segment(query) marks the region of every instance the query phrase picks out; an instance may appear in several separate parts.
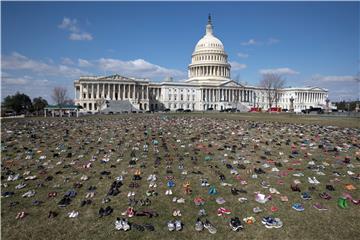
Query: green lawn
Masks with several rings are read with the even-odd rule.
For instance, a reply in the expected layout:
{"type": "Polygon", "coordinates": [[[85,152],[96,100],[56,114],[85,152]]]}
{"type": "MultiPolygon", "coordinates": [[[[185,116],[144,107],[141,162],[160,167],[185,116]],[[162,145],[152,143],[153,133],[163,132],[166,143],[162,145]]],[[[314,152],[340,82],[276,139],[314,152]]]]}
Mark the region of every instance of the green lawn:
{"type": "Polygon", "coordinates": [[[355,118],[349,118],[267,114],[189,113],[191,114],[145,114],[83,117],[79,118],[38,118],[3,120],[2,125],[2,184],[7,183],[7,187],[2,186],[1,192],[14,191],[14,196],[1,198],[1,232],[3,239],[358,239],[360,235],[360,207],[349,202],[349,207],[343,210],[337,206],[337,200],[344,192],[348,192],[356,199],[360,199],[359,180],[353,180],[347,173],[348,169],[359,175],[360,159],[355,156],[359,149],[359,121],[355,118]],[[142,169],[140,187],[135,190],[137,199],[144,198],[148,185],[146,178],[153,173],[157,174],[158,196],[150,197],[152,204],[146,207],[136,205],[135,210],[151,209],[158,212],[159,216],[154,218],[138,217],[128,218],[131,223],[151,223],[156,227],[154,232],[139,232],[133,229],[127,232],[114,230],[115,219],[127,208],[129,187],[134,169],[142,169]],[[192,201],[197,195],[207,199],[204,207],[210,220],[219,231],[212,236],[207,230],[196,232],[194,226],[199,208],[192,201]],[[273,199],[265,204],[254,202],[254,191],[269,194],[269,190],[259,185],[263,179],[282,194],[289,197],[289,202],[280,202],[280,195],[273,195],[273,199]],[[294,179],[301,180],[300,189],[305,192],[312,185],[307,182],[307,176],[315,176],[321,182],[311,194],[314,199],[306,201],[300,198],[300,193],[291,191],[290,186],[294,179]],[[31,171],[30,175],[36,175],[38,179],[25,181],[28,186],[17,191],[14,187],[24,180],[7,181],[7,169],[23,175],[24,171],[31,171]],[[121,174],[125,179],[120,194],[114,197],[106,204],[101,203],[114,179],[121,174]],[[228,223],[232,216],[245,217],[254,216],[256,221],[253,225],[244,224],[244,231],[232,232],[228,223]],[[84,187],[76,188],[77,195],[69,206],[60,209],[57,204],[66,191],[73,188],[74,182],[82,182],[84,187]],[[281,218],[285,226],[279,229],[266,229],[260,219],[268,214],[281,218]],[[221,186],[217,171],[224,174],[227,182],[238,188],[246,190],[246,194],[232,195],[228,186],[221,186]],[[319,141],[326,141],[333,146],[346,146],[337,154],[308,145],[318,146],[319,141]],[[89,186],[96,186],[97,190],[90,206],[80,207],[80,202],[84,199],[89,186]],[[278,170],[289,174],[281,178],[269,168],[262,167],[270,159],[283,164],[278,170]],[[181,219],[185,227],[179,232],[168,232],[166,222],[174,219],[181,219]],[[216,196],[209,196],[206,188],[200,186],[200,180],[204,177],[219,190],[216,196]],[[165,196],[167,175],[174,176],[176,185],[171,196],[165,196]],[[324,176],[318,175],[307,167],[312,160],[319,165],[325,165],[324,176]],[[98,208],[109,205],[115,210],[110,216],[98,218],[98,208]],[[243,186],[223,163],[223,159],[234,166],[240,178],[248,182],[243,186]],[[332,184],[336,190],[328,193],[332,196],[331,200],[320,199],[319,193],[326,191],[325,184],[332,184]],[[134,151],[138,160],[135,168],[128,167],[132,148],[138,144],[140,149],[134,151]],[[231,209],[232,213],[226,218],[217,216],[217,209],[221,206],[231,209]],[[259,175],[255,180],[249,171],[260,166],[267,172],[259,175]],[[240,156],[250,163],[244,163],[247,169],[238,169],[234,163],[240,156]],[[203,149],[194,152],[196,144],[203,144],[212,155],[212,161],[203,160],[210,154],[203,149]],[[297,212],[290,207],[295,202],[304,203],[305,212],[297,212]],[[328,207],[329,211],[319,211],[311,206],[318,201],[328,207]],[[186,195],[181,186],[186,182],[191,182],[192,194],[186,195]],[[26,160],[24,147],[35,151],[34,159],[26,160]],[[294,143],[300,154],[293,159],[288,158],[294,143]],[[20,196],[32,188],[36,191],[36,195],[28,199],[20,196]],[[19,211],[26,211],[29,215],[21,220],[14,219],[19,211]],[[237,145],[236,151],[218,150],[225,145],[237,145]],[[89,170],[83,167],[93,156],[98,156],[89,170]],[[185,198],[185,204],[172,203],[173,196],[185,198]],[[68,218],[67,213],[73,210],[79,211],[79,216],[74,219],[68,218]],[[350,156],[352,169],[341,162],[346,156],[350,156]],[[171,215],[174,209],[181,209],[182,217],[175,218],[171,215]],[[56,211],[59,215],[51,220],[47,218],[49,210],[56,211]],[[151,143],[152,138],[159,141],[159,154],[151,143]],[[149,143],[149,153],[143,153],[142,146],[145,141],[149,143]],[[358,189],[351,191],[344,190],[344,186],[349,183],[358,189]],[[221,196],[227,201],[219,206],[214,200],[221,196]],[[106,153],[111,160],[105,164],[99,163],[106,153]],[[181,162],[189,174],[183,175],[178,167],[181,162]],[[255,215],[251,209],[260,206],[264,211],[255,215]],[[154,161],[157,155],[161,157],[160,165],[155,168],[154,161]],[[57,191],[58,197],[47,198],[50,191],[57,191]],[[32,206],[33,199],[45,202],[39,206],[32,206]],[[111,171],[109,176],[100,177],[100,171],[111,171]],[[245,197],[249,200],[243,204],[238,201],[238,197],[245,197]],[[301,171],[305,177],[295,177],[291,174],[301,171]],[[169,150],[169,157],[162,146],[165,141],[169,150]],[[167,164],[171,166],[172,174],[165,173],[167,164]],[[82,175],[87,175],[90,180],[80,181],[82,175]],[[9,203],[18,201],[18,205],[9,208],[9,203]],[[272,214],[270,210],[275,205],[279,210],[272,214]],[[340,178],[333,175],[335,170],[341,173],[340,178]],[[201,171],[203,175],[193,174],[192,171],[201,171]],[[47,176],[53,176],[53,180],[45,181],[47,176]],[[45,187],[37,187],[38,183],[44,183],[45,187]],[[197,156],[196,164],[190,157],[197,156]],[[329,124],[341,128],[328,128],[329,124]],[[39,160],[40,156],[46,156],[46,160],[39,160]],[[267,150],[271,151],[271,155],[264,155],[267,150]],[[60,157],[52,156],[59,151],[60,157]],[[291,145],[284,144],[288,138],[291,145]],[[301,145],[305,139],[309,140],[306,144],[301,145]],[[140,164],[145,164],[146,168],[140,168],[140,164]],[[144,136],[144,130],[148,131],[148,135],[144,136]],[[307,158],[304,152],[311,153],[307,158]],[[31,138],[31,134],[36,134],[35,138],[31,138]],[[279,179],[285,183],[279,185],[279,179]],[[343,127],[352,128],[345,131],[343,127]],[[73,155],[66,157],[70,151],[73,155]],[[98,153],[99,148],[105,151],[98,153]]]}

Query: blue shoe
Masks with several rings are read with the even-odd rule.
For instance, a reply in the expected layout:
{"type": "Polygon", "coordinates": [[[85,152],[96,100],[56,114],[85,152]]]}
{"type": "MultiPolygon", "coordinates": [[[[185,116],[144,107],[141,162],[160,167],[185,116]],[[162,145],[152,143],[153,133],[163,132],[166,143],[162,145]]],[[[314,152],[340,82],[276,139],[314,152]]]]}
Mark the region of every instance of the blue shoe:
{"type": "Polygon", "coordinates": [[[301,194],[301,198],[305,200],[311,200],[312,198],[309,192],[304,192],[301,194]]]}
{"type": "Polygon", "coordinates": [[[299,203],[296,203],[292,205],[292,208],[297,211],[304,211],[304,209],[303,205],[299,203]]]}

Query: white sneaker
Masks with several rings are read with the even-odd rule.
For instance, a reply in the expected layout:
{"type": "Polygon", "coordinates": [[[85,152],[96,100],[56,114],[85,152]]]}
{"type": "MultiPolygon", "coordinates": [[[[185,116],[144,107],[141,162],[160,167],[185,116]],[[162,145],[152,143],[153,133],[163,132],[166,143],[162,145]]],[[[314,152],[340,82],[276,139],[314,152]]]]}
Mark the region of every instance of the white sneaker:
{"type": "Polygon", "coordinates": [[[131,192],[128,192],[127,197],[131,197],[132,193],[131,195],[131,192]]]}
{"type": "Polygon", "coordinates": [[[317,177],[313,177],[313,180],[315,184],[320,184],[320,182],[315,178],[317,177]]]}
{"type": "Polygon", "coordinates": [[[173,194],[171,189],[168,190],[168,195],[172,195],[173,194]]]}
{"type": "Polygon", "coordinates": [[[309,176],[308,178],[308,182],[311,184],[315,184],[314,180],[312,180],[309,176]]]}

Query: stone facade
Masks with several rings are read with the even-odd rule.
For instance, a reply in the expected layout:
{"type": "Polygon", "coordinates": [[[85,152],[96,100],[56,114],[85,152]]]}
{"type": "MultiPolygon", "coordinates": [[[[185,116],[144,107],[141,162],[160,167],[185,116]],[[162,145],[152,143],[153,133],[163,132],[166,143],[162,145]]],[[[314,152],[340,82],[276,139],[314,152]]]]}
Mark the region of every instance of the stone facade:
{"type": "MultiPolygon", "coordinates": [[[[213,35],[213,28],[210,16],[209,17],[204,37],[199,40],[192,55],[190,64],[188,70],[188,80],[181,82],[165,81],[160,83],[152,82],[148,79],[131,78],[118,75],[95,77],[97,76],[84,76],[74,82],[75,92],[75,104],[79,104],[83,107],[83,111],[97,112],[102,108],[104,100],[121,101],[129,101],[137,110],[162,110],[166,109],[175,110],[181,108],[196,111],[202,111],[211,108],[214,110],[220,110],[230,108],[236,108],[241,111],[246,111],[253,107],[268,108],[267,91],[260,87],[242,85],[231,79],[230,72],[231,66],[228,62],[228,56],[225,51],[222,42],[213,35]]],[[[285,109],[290,109],[290,98],[294,99],[294,111],[299,112],[304,109],[312,107],[318,107],[325,108],[328,90],[316,87],[305,87],[303,88],[284,88],[279,91],[276,103],[276,106],[285,109]]]]}

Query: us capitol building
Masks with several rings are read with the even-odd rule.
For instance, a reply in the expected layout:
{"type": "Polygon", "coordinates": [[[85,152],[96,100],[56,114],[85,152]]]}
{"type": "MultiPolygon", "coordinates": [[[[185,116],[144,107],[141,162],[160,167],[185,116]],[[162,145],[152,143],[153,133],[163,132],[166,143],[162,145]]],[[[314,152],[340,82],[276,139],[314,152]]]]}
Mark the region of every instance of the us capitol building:
{"type": "MultiPolygon", "coordinates": [[[[241,111],[247,111],[252,107],[258,107],[266,110],[268,105],[267,91],[262,87],[243,85],[231,79],[230,71],[231,66],[228,62],[228,56],[221,41],[213,33],[213,28],[210,16],[209,17],[205,35],[199,40],[191,57],[191,63],[188,67],[188,79],[177,83],[170,78],[163,82],[152,82],[148,79],[133,78],[119,75],[105,76],[83,76],[74,82],[75,92],[75,104],[83,106],[81,111],[92,112],[104,111],[111,112],[117,112],[143,110],[160,110],[169,109],[173,111],[180,108],[195,111],[201,111],[209,109],[218,110],[236,108],[241,111]]],[[[328,90],[317,87],[294,87],[280,89],[277,105],[283,109],[292,109],[296,112],[312,107],[325,107],[328,96],[328,90]]]]}

